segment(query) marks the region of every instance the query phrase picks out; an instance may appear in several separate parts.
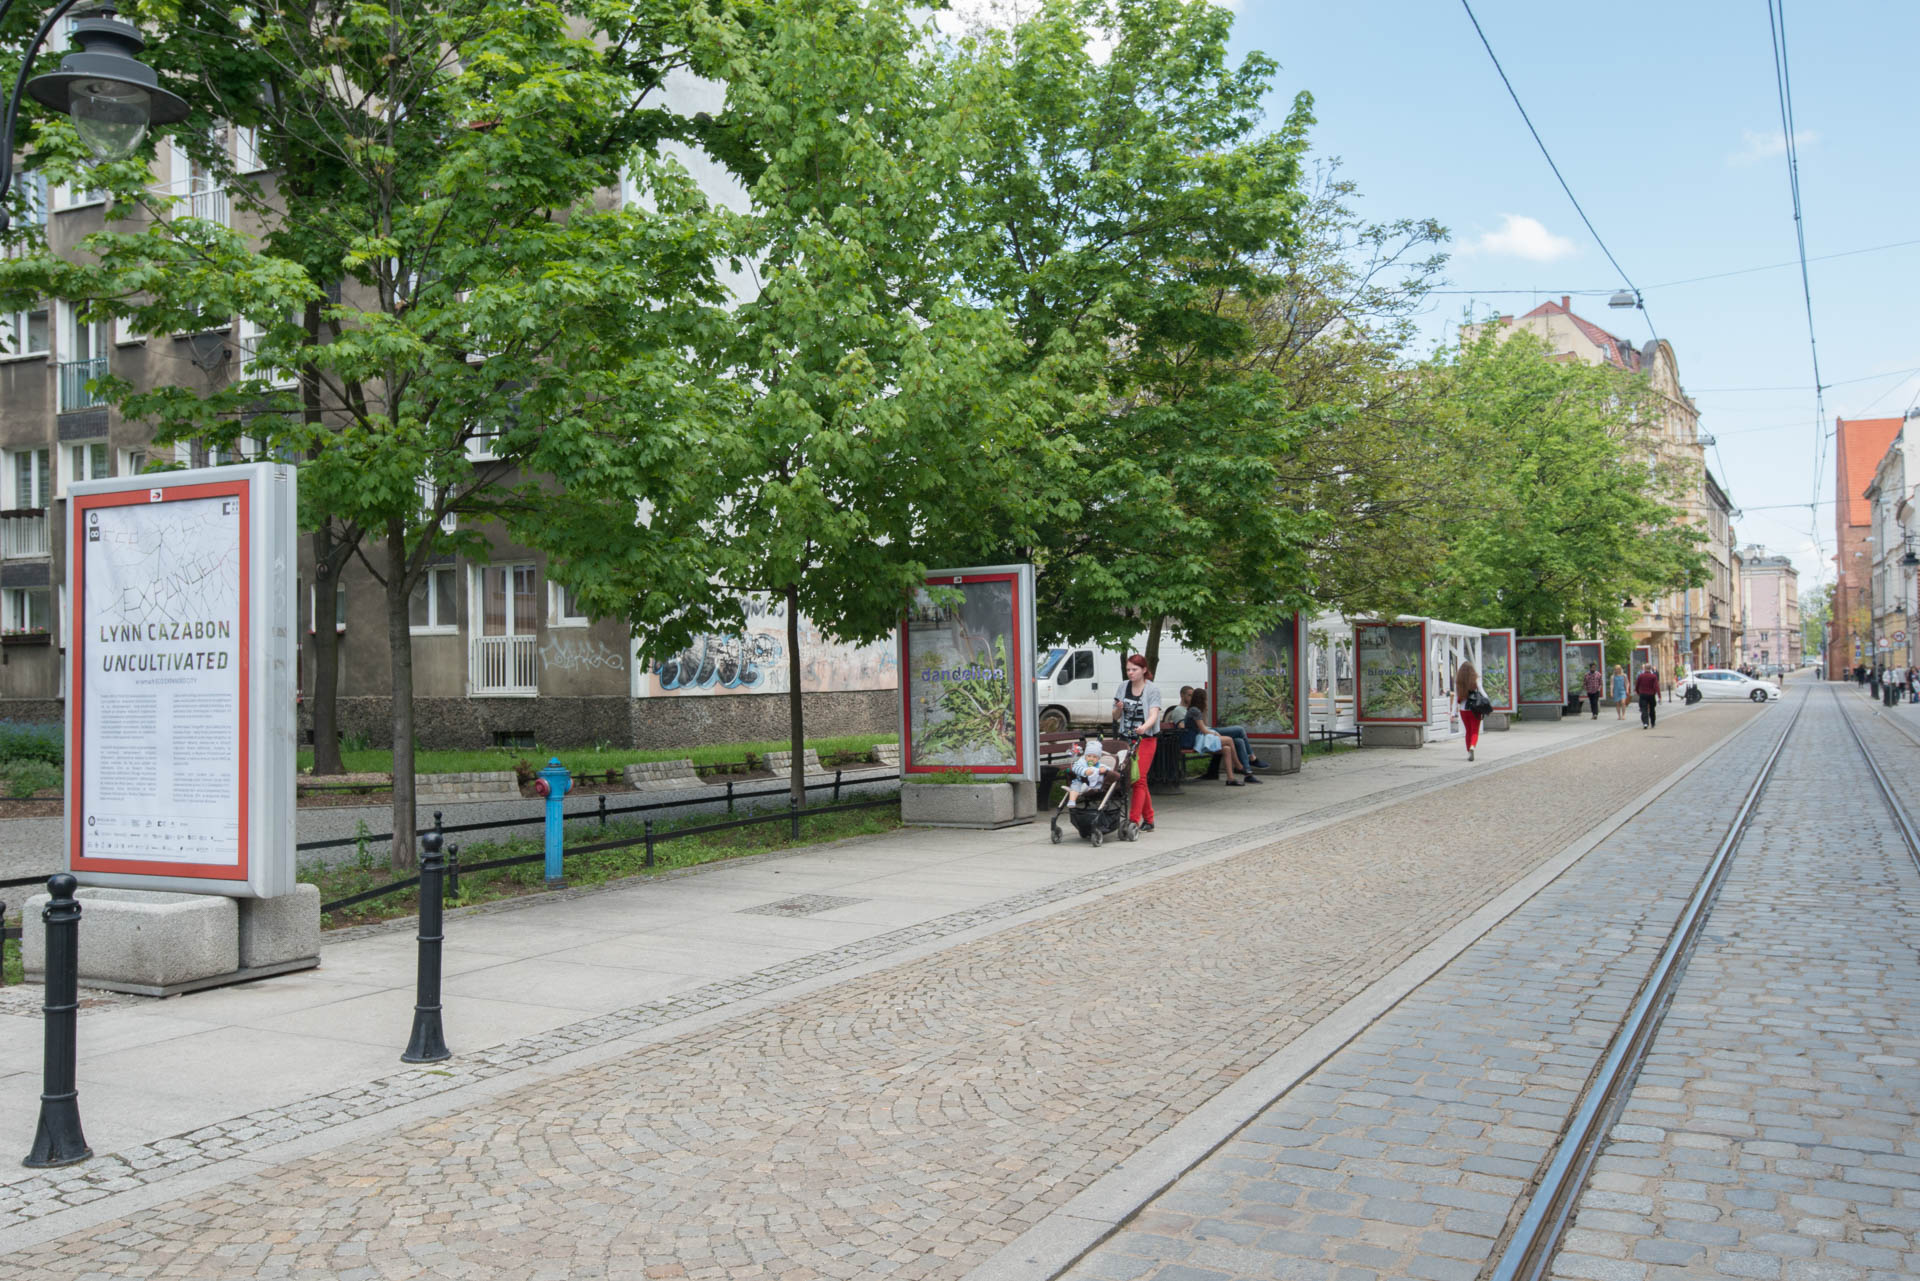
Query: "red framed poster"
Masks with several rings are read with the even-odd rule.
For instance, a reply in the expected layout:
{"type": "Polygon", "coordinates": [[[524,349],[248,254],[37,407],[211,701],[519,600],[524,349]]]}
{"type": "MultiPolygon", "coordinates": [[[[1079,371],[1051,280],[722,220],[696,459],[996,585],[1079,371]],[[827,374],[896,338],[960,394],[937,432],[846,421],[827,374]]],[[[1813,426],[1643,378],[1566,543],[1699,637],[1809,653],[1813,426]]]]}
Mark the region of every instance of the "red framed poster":
{"type": "Polygon", "coordinates": [[[1306,728],[1306,693],[1301,676],[1301,657],[1305,651],[1305,620],[1298,612],[1286,616],[1276,627],[1256,638],[1245,651],[1227,656],[1210,650],[1208,660],[1209,702],[1214,722],[1244,728],[1250,740],[1303,742],[1306,728]]]}
{"type": "Polygon", "coordinates": [[[294,666],[293,538],[294,482],[290,466],[253,464],[74,484],[70,491],[67,747],[68,865],[85,884],[265,897],[293,889],[294,666]]]}
{"type": "Polygon", "coordinates": [[[1428,719],[1427,694],[1428,686],[1426,627],[1424,620],[1403,622],[1359,621],[1354,622],[1356,687],[1355,718],[1358,724],[1426,723],[1428,719]]]}
{"type": "Polygon", "coordinates": [[[1521,706],[1564,706],[1566,698],[1565,641],[1563,636],[1516,637],[1516,687],[1521,706]]]}
{"type": "Polygon", "coordinates": [[[1482,687],[1492,705],[1493,711],[1511,714],[1518,710],[1515,647],[1516,633],[1512,628],[1490,629],[1483,638],[1482,687]]]}
{"type": "Polygon", "coordinates": [[[900,632],[900,673],[903,775],[957,771],[1035,779],[1038,775],[1035,694],[1027,657],[1035,652],[1032,566],[1021,565],[929,572],[925,589],[902,621],[900,632]]]}

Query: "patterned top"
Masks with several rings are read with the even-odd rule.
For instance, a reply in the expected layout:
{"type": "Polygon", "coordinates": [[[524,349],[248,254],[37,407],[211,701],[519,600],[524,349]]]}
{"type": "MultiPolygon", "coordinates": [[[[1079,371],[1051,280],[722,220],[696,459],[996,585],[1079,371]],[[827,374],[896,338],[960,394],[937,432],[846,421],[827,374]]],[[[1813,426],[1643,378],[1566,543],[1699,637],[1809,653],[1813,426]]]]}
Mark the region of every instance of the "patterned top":
{"type": "Polygon", "coordinates": [[[1149,713],[1164,706],[1162,693],[1151,680],[1143,682],[1143,687],[1139,694],[1134,693],[1131,681],[1123,681],[1116,700],[1121,707],[1120,732],[1126,734],[1135,732],[1146,723],[1149,713]]]}

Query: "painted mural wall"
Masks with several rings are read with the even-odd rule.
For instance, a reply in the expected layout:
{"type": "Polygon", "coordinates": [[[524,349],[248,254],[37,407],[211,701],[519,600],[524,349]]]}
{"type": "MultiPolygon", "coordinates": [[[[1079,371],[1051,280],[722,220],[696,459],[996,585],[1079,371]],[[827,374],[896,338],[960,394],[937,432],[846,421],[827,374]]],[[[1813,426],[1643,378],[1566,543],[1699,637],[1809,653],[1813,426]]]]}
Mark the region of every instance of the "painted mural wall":
{"type": "MultiPolygon", "coordinates": [[[[646,697],[789,693],[786,602],[757,595],[743,600],[747,626],[740,633],[703,635],[681,652],[655,663],[643,674],[637,694],[646,697]]],[[[898,685],[898,646],[890,639],[866,645],[851,645],[827,637],[803,613],[799,621],[802,693],[895,689],[898,685]]]]}

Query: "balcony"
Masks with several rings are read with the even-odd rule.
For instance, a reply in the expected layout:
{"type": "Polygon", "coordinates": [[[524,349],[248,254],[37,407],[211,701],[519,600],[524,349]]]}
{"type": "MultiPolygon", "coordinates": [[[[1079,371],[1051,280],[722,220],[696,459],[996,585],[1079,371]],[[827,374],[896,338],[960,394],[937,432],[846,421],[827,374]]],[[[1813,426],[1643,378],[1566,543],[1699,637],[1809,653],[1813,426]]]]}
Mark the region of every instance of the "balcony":
{"type": "Polygon", "coordinates": [[[21,509],[0,513],[0,558],[8,559],[31,558],[43,558],[50,555],[49,521],[46,509],[21,509]]]}
{"type": "Polygon", "coordinates": [[[478,636],[471,640],[469,681],[473,695],[537,695],[539,668],[536,639],[533,635],[478,636]]]}
{"type": "Polygon", "coordinates": [[[58,410],[63,413],[105,405],[105,399],[89,390],[87,384],[92,380],[105,377],[108,372],[108,358],[103,355],[90,359],[59,362],[59,397],[58,410]]]}
{"type": "Polygon", "coordinates": [[[182,211],[193,218],[202,219],[224,226],[230,225],[230,207],[228,194],[211,175],[197,174],[186,181],[182,211]]]}

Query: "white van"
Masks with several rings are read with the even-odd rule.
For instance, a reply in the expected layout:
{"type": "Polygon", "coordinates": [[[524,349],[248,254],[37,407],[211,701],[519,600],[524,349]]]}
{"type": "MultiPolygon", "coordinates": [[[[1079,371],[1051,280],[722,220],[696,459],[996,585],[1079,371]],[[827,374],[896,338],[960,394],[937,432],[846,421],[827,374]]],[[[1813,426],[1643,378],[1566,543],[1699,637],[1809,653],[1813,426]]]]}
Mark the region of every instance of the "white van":
{"type": "MultiPolygon", "coordinates": [[[[1036,666],[1038,719],[1041,732],[1054,732],[1081,726],[1103,726],[1111,723],[1113,701],[1125,679],[1124,662],[1129,653],[1145,653],[1144,632],[1125,650],[1108,649],[1090,644],[1056,644],[1039,653],[1036,666]]],[[[1154,682],[1162,691],[1169,709],[1178,703],[1178,691],[1182,685],[1204,686],[1207,682],[1207,653],[1189,650],[1163,634],[1154,682]]]]}

